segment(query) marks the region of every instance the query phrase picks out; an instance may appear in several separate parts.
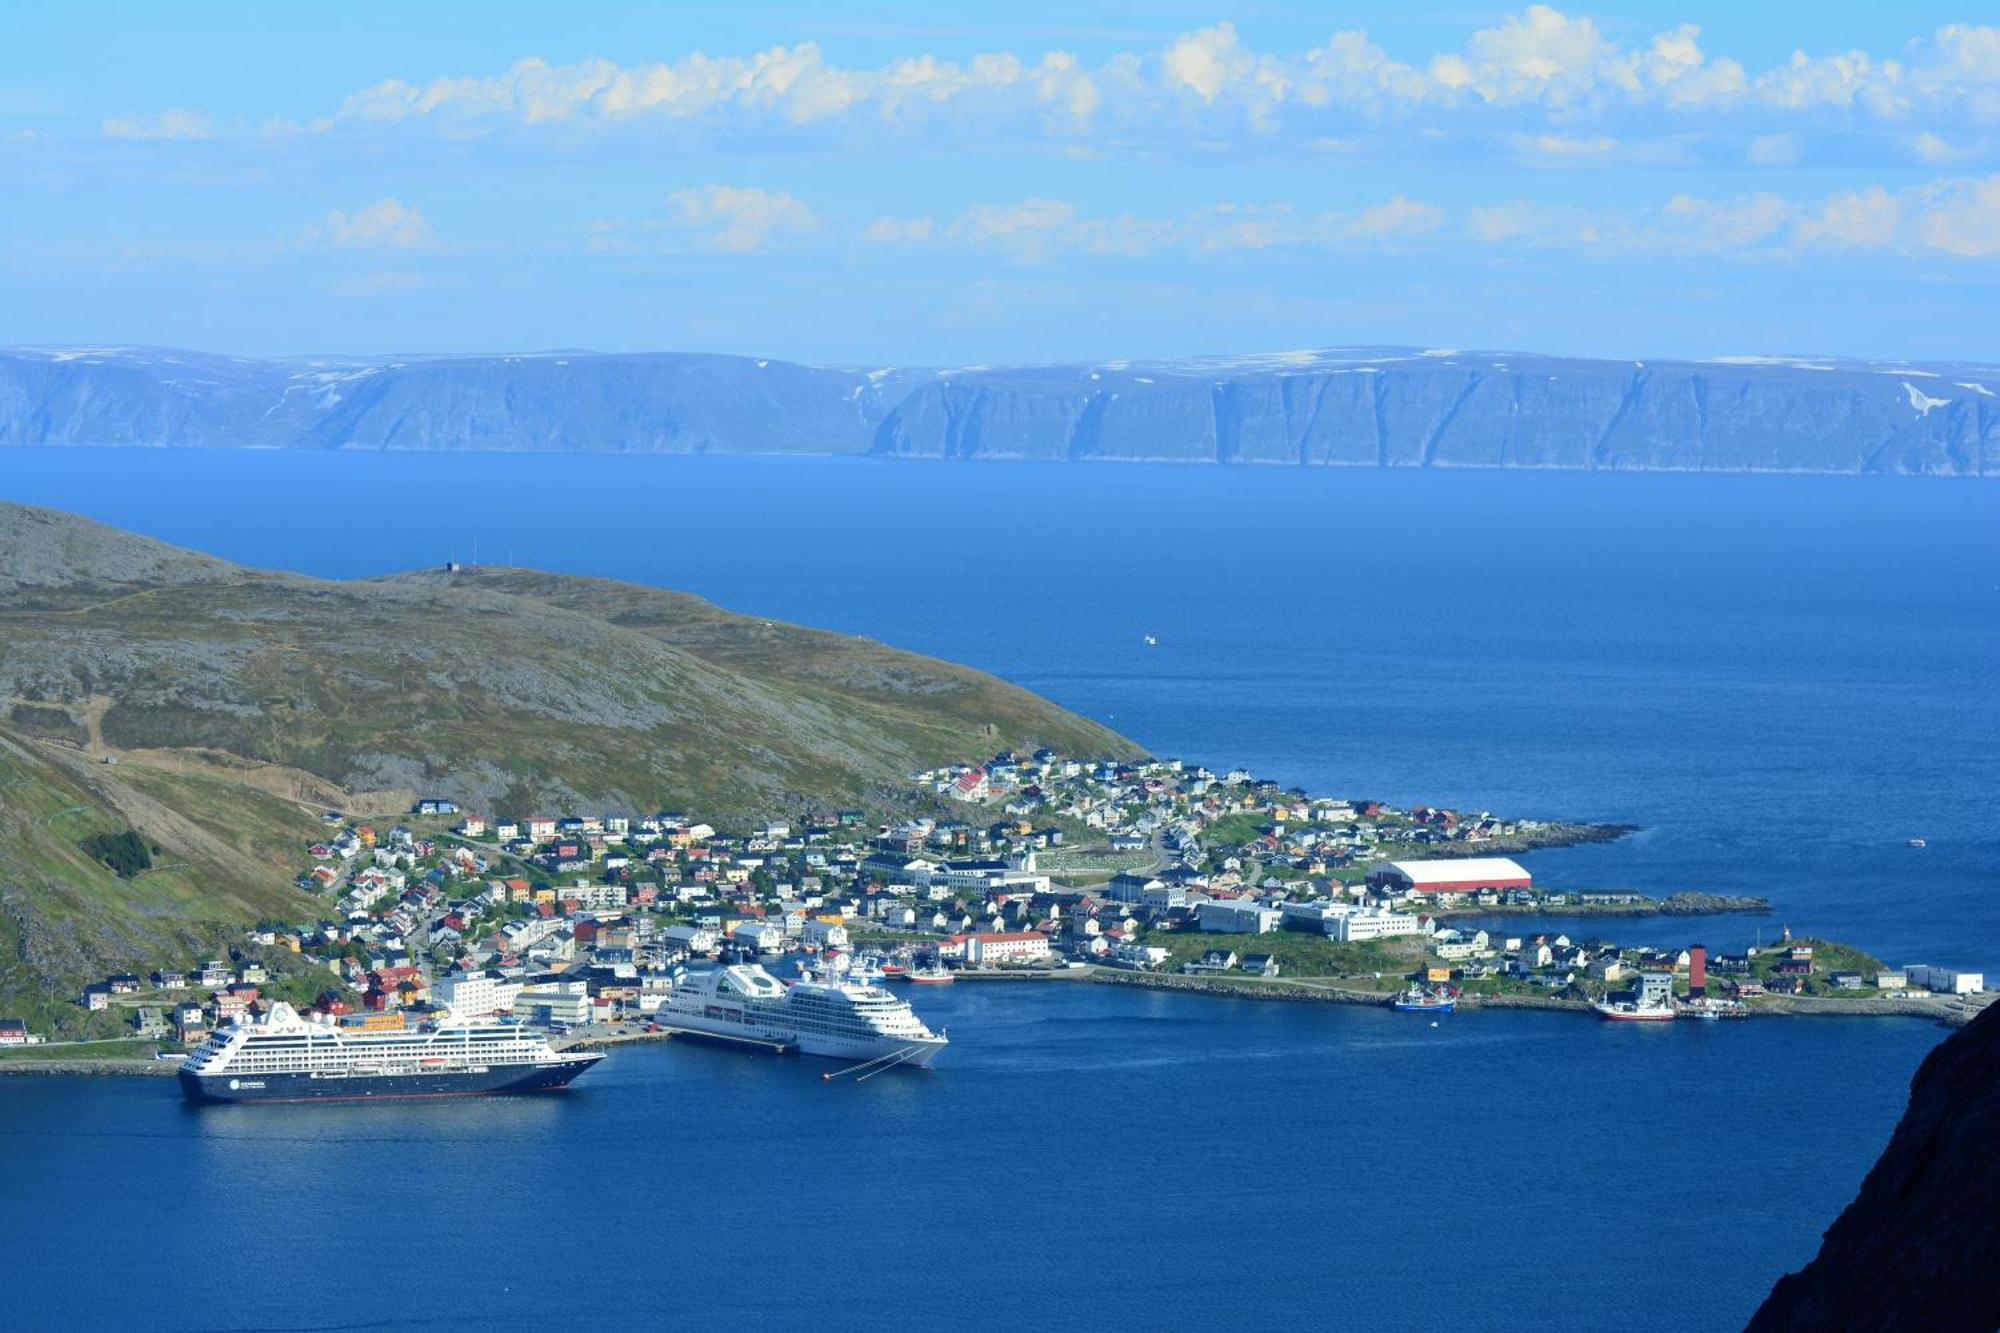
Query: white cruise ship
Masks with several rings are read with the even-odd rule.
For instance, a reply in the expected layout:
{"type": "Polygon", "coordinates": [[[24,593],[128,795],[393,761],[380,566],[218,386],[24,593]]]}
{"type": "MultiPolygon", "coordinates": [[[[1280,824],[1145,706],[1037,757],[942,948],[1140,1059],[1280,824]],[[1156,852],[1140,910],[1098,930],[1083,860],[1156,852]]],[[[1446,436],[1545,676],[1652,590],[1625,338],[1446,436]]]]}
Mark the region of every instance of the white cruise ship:
{"type": "Polygon", "coordinates": [[[802,980],[788,985],[758,965],[746,964],[683,973],[657,1013],[663,1025],[698,1033],[795,1047],[804,1053],[829,1058],[887,1062],[925,1068],[948,1043],[944,1034],[932,1032],[905,1001],[877,986],[830,980],[802,980]]]}
{"type": "Polygon", "coordinates": [[[304,1018],[280,1001],[256,1022],[236,1022],[215,1032],[182,1063],[177,1074],[186,1098],[198,1102],[349,1100],[515,1093],[559,1089],[603,1057],[598,1052],[554,1051],[542,1033],[510,1023],[461,1021],[443,1013],[410,1028],[391,1015],[371,1016],[347,1023],[304,1018]]]}

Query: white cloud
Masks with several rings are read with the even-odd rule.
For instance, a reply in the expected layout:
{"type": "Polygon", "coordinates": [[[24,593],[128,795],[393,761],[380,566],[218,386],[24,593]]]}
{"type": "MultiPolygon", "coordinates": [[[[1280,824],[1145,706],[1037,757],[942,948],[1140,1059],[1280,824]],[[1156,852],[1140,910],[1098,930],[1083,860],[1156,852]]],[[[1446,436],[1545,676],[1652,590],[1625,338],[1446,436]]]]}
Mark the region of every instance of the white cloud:
{"type": "MultiPolygon", "coordinates": [[[[428,124],[447,132],[497,124],[683,128],[706,137],[716,129],[775,136],[839,132],[866,138],[949,129],[956,137],[1094,139],[1118,144],[1158,136],[1216,147],[1248,137],[1284,135],[1308,144],[1365,134],[1383,148],[1458,133],[1520,133],[1551,156],[1603,157],[1609,140],[1721,135],[1745,145],[1752,165],[1781,166],[1799,160],[1798,138],[1882,125],[1933,137],[2000,122],[2000,26],[1944,25],[1887,56],[1864,51],[1802,50],[1763,70],[1703,48],[1701,29],[1685,22],[1628,45],[1589,16],[1535,3],[1438,50],[1391,55],[1360,30],[1339,31],[1305,50],[1258,51],[1225,22],[1087,63],[1071,51],[991,52],[960,59],[913,52],[874,66],[839,66],[812,41],[725,57],[696,54],[636,65],[596,58],[563,65],[528,57],[499,72],[382,82],[357,91],[307,129],[354,133],[428,124]]],[[[197,112],[105,121],[106,134],[200,134],[209,128],[197,112]]]]}
{"type": "Polygon", "coordinates": [[[300,237],[302,244],[340,249],[429,249],[437,244],[434,231],[419,208],[405,205],[395,198],[385,198],[354,211],[332,210],[321,221],[305,228],[300,237]]]}
{"type": "Polygon", "coordinates": [[[820,219],[806,204],[787,191],[716,184],[674,191],[666,197],[664,215],[634,225],[619,221],[601,221],[593,224],[587,248],[598,251],[625,251],[651,248],[690,249],[729,254],[750,254],[766,250],[816,230],[820,219]]]}
{"type": "Polygon", "coordinates": [[[1475,241],[1492,245],[1589,245],[1607,250],[1674,251],[1747,257],[1791,257],[1819,251],[1891,251],[1912,256],[1941,255],[1972,260],[2000,256],[2000,173],[1981,178],[1953,177],[1895,191],[1879,185],[1835,192],[1816,202],[1790,200],[1768,191],[1717,199],[1677,193],[1654,213],[1599,211],[1519,201],[1473,208],[1466,213],[1465,234],[1475,241]]]}
{"type": "Polygon", "coordinates": [[[1959,257],[1986,257],[2000,255],[2000,175],[1990,175],[1982,179],[1965,179],[1939,183],[1919,191],[1923,204],[1916,222],[1916,237],[1923,246],[1959,257]]]}
{"type": "Polygon", "coordinates": [[[163,140],[174,139],[204,139],[212,136],[212,124],[208,115],[176,106],[155,114],[104,119],[100,127],[102,135],[111,138],[163,140]]]}
{"type": "Polygon", "coordinates": [[[1387,202],[1364,210],[1345,225],[1344,234],[1357,239],[1392,240],[1420,235],[1437,229],[1445,219],[1442,210],[1423,202],[1410,200],[1398,195],[1387,202]]]}
{"type": "MultiPolygon", "coordinates": [[[[1009,204],[977,204],[963,211],[935,233],[945,243],[996,250],[1028,264],[1059,254],[1135,257],[1171,250],[1211,254],[1236,251],[1260,251],[1282,246],[1387,245],[1418,238],[1439,228],[1445,219],[1441,209],[1400,195],[1355,213],[1301,213],[1286,205],[1216,204],[1176,218],[1088,214],[1072,202],[1036,197],[1009,204]]],[[[932,234],[910,235],[902,219],[879,219],[863,232],[863,239],[882,241],[929,240],[932,234]]]]}
{"type": "Polygon", "coordinates": [[[913,217],[882,216],[874,220],[862,231],[862,240],[873,243],[888,244],[929,242],[935,230],[935,220],[926,215],[913,217]]]}
{"type": "Polygon", "coordinates": [[[1704,251],[1739,250],[1765,241],[1776,235],[1795,215],[1795,205],[1770,192],[1758,192],[1729,199],[1713,200],[1678,194],[1670,198],[1662,210],[1663,238],[1704,251]]]}
{"type": "Polygon", "coordinates": [[[1793,238],[1799,245],[1850,248],[1872,248],[1888,245],[1894,241],[1902,225],[1904,212],[1902,202],[1879,185],[1861,190],[1843,192],[1830,197],[1816,214],[1800,219],[1793,230],[1793,238]]]}

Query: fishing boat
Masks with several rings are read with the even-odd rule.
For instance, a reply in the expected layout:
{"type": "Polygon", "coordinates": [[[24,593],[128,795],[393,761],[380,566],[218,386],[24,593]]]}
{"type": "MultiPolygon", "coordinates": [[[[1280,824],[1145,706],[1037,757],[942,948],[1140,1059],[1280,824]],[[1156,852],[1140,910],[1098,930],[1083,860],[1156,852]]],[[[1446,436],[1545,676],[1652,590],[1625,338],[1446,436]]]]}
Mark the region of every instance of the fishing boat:
{"type": "Polygon", "coordinates": [[[1672,1001],[1646,998],[1620,998],[1595,1003],[1593,1007],[1600,1017],[1610,1021],[1627,1022],[1650,1022],[1673,1021],[1679,1016],[1672,1001]]]}
{"type": "Polygon", "coordinates": [[[911,968],[902,977],[912,984],[929,985],[951,984],[954,980],[953,974],[940,963],[911,968]]]}
{"type": "Polygon", "coordinates": [[[1442,985],[1428,988],[1414,983],[1391,1001],[1391,1007],[1399,1011],[1412,1012],[1446,1013],[1453,1012],[1458,992],[1442,985]]]}

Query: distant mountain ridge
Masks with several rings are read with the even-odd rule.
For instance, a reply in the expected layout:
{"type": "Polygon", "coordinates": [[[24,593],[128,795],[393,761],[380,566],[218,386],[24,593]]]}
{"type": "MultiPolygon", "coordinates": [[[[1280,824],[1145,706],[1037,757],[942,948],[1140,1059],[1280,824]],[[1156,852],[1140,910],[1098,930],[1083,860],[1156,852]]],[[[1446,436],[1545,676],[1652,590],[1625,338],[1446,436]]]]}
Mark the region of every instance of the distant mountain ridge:
{"type": "Polygon", "coordinates": [[[719,355],[562,352],[518,355],[252,359],[145,348],[0,349],[0,446],[160,446],[552,452],[845,454],[924,458],[1408,467],[1506,467],[1638,471],[1751,471],[1978,476],[2000,473],[2000,365],[1777,358],[1642,362],[1377,346],[1236,357],[999,367],[858,369],[719,355]]]}

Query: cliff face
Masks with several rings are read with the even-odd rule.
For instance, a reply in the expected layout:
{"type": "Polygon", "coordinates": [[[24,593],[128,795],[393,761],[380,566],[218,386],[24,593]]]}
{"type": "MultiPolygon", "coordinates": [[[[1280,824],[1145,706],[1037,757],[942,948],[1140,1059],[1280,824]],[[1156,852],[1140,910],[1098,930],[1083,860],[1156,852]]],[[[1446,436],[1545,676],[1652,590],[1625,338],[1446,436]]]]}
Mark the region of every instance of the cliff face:
{"type": "Polygon", "coordinates": [[[1820,1252],[1806,1268],[1781,1279],[1749,1325],[1750,1333],[1777,1333],[1782,1330],[1869,1330],[1873,1333],[1989,1333],[2000,1326],[2000,1005],[1992,1007],[1933,1051],[1914,1077],[1909,1105],[1886,1150],[1864,1181],[1859,1194],[1827,1232],[1820,1252]]]}
{"type": "Polygon", "coordinates": [[[2000,470],[2000,367],[1778,360],[1649,363],[1367,347],[1258,357],[948,370],[852,370],[726,356],[589,354],[259,361],[140,349],[0,350],[0,445],[152,445],[652,453],[842,453],[925,458],[1431,467],[1506,467],[1983,475],[2000,470]]]}

